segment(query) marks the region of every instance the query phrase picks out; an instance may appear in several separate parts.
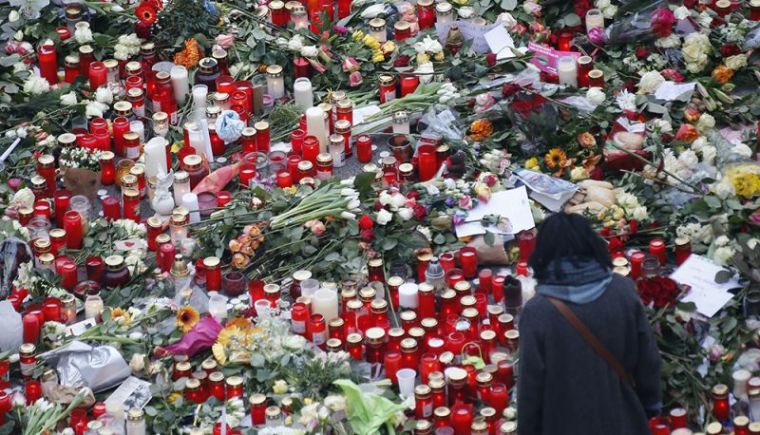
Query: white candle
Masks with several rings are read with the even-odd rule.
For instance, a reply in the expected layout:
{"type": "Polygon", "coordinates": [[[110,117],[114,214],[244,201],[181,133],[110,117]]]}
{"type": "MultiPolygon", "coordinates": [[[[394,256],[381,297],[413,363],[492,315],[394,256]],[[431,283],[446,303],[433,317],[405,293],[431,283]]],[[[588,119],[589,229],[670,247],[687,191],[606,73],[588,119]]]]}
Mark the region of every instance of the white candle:
{"type": "Polygon", "coordinates": [[[313,106],[313,94],[312,85],[310,79],[305,77],[301,77],[296,79],[293,86],[295,103],[299,106],[304,110],[308,109],[308,108],[313,106]]]}
{"type": "Polygon", "coordinates": [[[418,288],[417,284],[410,282],[406,282],[399,287],[399,303],[400,307],[412,309],[416,309],[418,306],[418,288]]]}
{"type": "Polygon", "coordinates": [[[747,390],[748,382],[752,375],[751,372],[745,369],[740,369],[732,372],[733,386],[733,392],[734,396],[738,399],[747,399],[747,390]]]}
{"type": "Polygon", "coordinates": [[[158,136],[151,139],[146,143],[144,148],[145,154],[145,175],[149,178],[157,176],[160,174],[164,175],[168,173],[166,158],[166,139],[158,136]]]}
{"type": "Polygon", "coordinates": [[[143,143],[145,142],[145,138],[144,125],[142,121],[136,120],[130,122],[130,131],[136,133],[140,138],[140,142],[143,143]]]}
{"type": "Polygon", "coordinates": [[[197,195],[191,192],[189,193],[185,193],[182,197],[182,206],[187,209],[190,213],[190,222],[195,223],[200,221],[200,217],[198,199],[197,195]]]}
{"type": "Polygon", "coordinates": [[[189,140],[191,147],[195,149],[195,154],[200,155],[205,155],[205,144],[200,130],[197,126],[193,126],[188,130],[188,134],[189,140]]]}
{"type": "Polygon", "coordinates": [[[177,171],[174,176],[173,188],[174,198],[175,204],[182,204],[182,199],[185,194],[190,192],[190,185],[189,176],[187,172],[183,171],[177,171]]]}
{"type": "Polygon", "coordinates": [[[316,291],[312,299],[312,312],[316,314],[321,314],[324,318],[326,323],[338,317],[338,296],[337,292],[327,289],[322,288],[322,289],[316,291]]]}
{"type": "Polygon", "coordinates": [[[84,306],[85,314],[85,319],[96,318],[101,315],[104,308],[103,302],[100,296],[95,295],[87,296],[84,306]]]}
{"type": "Polygon", "coordinates": [[[593,29],[598,28],[604,28],[604,17],[600,9],[589,9],[586,14],[585,21],[587,32],[593,29]]]}
{"type": "Polygon", "coordinates": [[[189,92],[188,71],[184,66],[178,65],[171,67],[170,74],[175,100],[178,105],[183,105],[189,92]]]}
{"type": "Polygon", "coordinates": [[[205,85],[199,84],[193,86],[192,90],[193,102],[193,109],[197,110],[201,109],[205,111],[207,104],[208,87],[205,85]]]}
{"type": "Polygon", "coordinates": [[[266,70],[267,74],[267,92],[271,97],[275,99],[279,99],[283,97],[285,93],[284,82],[282,71],[282,67],[278,65],[269,65],[266,70]]]}
{"type": "Polygon", "coordinates": [[[558,75],[560,84],[573,87],[577,87],[577,66],[575,57],[571,56],[563,56],[558,59],[557,66],[558,75]]]}
{"type": "Polygon", "coordinates": [[[206,158],[209,163],[213,162],[214,158],[211,146],[209,129],[208,126],[208,121],[206,117],[202,117],[199,122],[200,129],[202,138],[204,143],[204,149],[206,158]]]}
{"type": "Polygon", "coordinates": [[[309,107],[305,112],[307,120],[307,135],[311,135],[316,137],[320,144],[320,152],[322,153],[327,152],[327,138],[324,119],[324,111],[318,107],[309,107]]]}

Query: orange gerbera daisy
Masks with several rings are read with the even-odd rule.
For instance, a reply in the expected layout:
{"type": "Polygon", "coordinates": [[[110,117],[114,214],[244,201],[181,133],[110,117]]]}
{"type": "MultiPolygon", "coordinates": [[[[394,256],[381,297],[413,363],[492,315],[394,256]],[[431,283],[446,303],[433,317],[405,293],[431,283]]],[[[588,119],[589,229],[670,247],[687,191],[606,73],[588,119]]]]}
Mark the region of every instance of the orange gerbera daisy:
{"type": "Polygon", "coordinates": [[[567,161],[567,155],[562,149],[558,148],[553,148],[545,155],[544,160],[546,164],[549,169],[556,169],[564,167],[567,161]]]}
{"type": "Polygon", "coordinates": [[[184,333],[188,332],[199,322],[200,318],[200,313],[191,306],[183,306],[178,312],[176,318],[176,324],[179,329],[184,333]]]}
{"type": "Polygon", "coordinates": [[[174,63],[184,66],[188,69],[195,67],[198,63],[202,56],[202,50],[197,41],[193,38],[190,38],[184,41],[184,49],[176,54],[174,57],[174,63]]]}

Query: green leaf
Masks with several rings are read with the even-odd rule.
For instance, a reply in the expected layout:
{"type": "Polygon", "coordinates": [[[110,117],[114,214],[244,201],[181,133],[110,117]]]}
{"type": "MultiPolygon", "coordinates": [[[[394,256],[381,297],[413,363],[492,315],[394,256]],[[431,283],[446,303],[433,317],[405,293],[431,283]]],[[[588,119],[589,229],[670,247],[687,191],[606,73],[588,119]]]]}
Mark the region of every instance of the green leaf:
{"type": "Polygon", "coordinates": [[[440,245],[444,244],[446,241],[446,237],[443,235],[439,233],[433,239],[433,243],[440,245]]]}
{"type": "Polygon", "coordinates": [[[508,11],[512,11],[516,8],[517,4],[517,0],[502,0],[500,4],[501,8],[504,10],[508,11]]]}
{"type": "Polygon", "coordinates": [[[704,196],[704,200],[710,208],[715,209],[721,208],[721,203],[720,199],[716,197],[711,195],[704,196]]]}
{"type": "Polygon", "coordinates": [[[727,283],[731,278],[734,274],[730,271],[726,270],[722,270],[718,272],[717,271],[715,278],[715,282],[719,284],[727,283]]]}
{"type": "Polygon", "coordinates": [[[382,249],[386,251],[392,250],[394,248],[398,245],[398,243],[397,239],[393,238],[387,238],[383,240],[382,245],[382,249]]]}
{"type": "Polygon", "coordinates": [[[361,196],[365,196],[372,191],[372,184],[374,181],[376,174],[369,172],[363,172],[363,173],[356,175],[354,179],[354,186],[361,196]]]}
{"type": "Polygon", "coordinates": [[[566,14],[563,20],[566,26],[568,27],[572,27],[579,26],[581,23],[581,19],[577,14],[573,13],[566,14]]]}

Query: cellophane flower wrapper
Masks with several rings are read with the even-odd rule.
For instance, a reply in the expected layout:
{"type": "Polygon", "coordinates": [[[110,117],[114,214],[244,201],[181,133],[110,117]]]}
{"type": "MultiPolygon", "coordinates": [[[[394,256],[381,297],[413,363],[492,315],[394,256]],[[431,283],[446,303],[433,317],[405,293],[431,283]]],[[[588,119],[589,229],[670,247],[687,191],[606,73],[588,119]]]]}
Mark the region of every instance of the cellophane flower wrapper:
{"type": "Polygon", "coordinates": [[[166,353],[173,354],[186,355],[190,357],[203,350],[209,349],[214,343],[217,337],[222,329],[222,325],[215,319],[211,316],[207,316],[202,319],[186,334],[177,342],[162,348],[166,353]]]}
{"type": "Polygon", "coordinates": [[[76,387],[88,387],[95,392],[107,390],[119,384],[131,374],[131,370],[119,351],[112,346],[107,345],[97,346],[91,346],[79,341],[74,341],[68,345],[40,356],[49,364],[55,365],[61,385],[76,387]]]}
{"type": "Polygon", "coordinates": [[[605,29],[591,29],[588,34],[589,39],[596,44],[617,45],[665,37],[669,36],[673,30],[673,26],[676,22],[673,12],[668,9],[667,2],[657,1],[645,5],[629,14],[619,18],[612,24],[605,29]]]}
{"type": "Polygon", "coordinates": [[[518,92],[509,106],[508,116],[512,122],[514,126],[524,134],[528,140],[521,145],[524,152],[530,152],[538,150],[551,141],[551,137],[558,131],[559,127],[557,120],[560,115],[557,108],[554,104],[548,104],[544,97],[539,94],[524,92],[518,92]]]}
{"type": "Polygon", "coordinates": [[[449,109],[441,111],[436,111],[434,107],[431,107],[423,116],[419,121],[427,126],[425,130],[421,133],[434,133],[440,135],[447,140],[461,140],[463,136],[463,132],[456,126],[458,118],[458,115],[453,110],[449,109]]]}

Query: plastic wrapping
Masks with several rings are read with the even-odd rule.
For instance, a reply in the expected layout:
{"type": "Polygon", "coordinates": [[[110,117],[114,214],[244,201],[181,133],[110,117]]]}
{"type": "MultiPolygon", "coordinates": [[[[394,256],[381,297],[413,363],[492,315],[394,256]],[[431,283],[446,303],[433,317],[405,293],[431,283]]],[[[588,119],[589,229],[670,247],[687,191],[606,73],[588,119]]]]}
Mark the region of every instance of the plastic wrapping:
{"type": "Polygon", "coordinates": [[[637,42],[670,36],[673,30],[673,26],[676,22],[673,12],[668,9],[666,1],[658,0],[638,7],[635,12],[618,19],[611,25],[605,29],[591,29],[588,36],[593,43],[613,45],[637,42]]]}
{"type": "Polygon", "coordinates": [[[20,265],[29,261],[32,259],[32,252],[28,244],[16,237],[11,237],[4,240],[0,246],[0,253],[2,260],[2,267],[0,267],[0,298],[6,298],[10,293],[13,283],[17,276],[20,265]]]}
{"type": "Polygon", "coordinates": [[[190,357],[203,350],[208,349],[213,345],[222,329],[222,325],[217,320],[210,316],[207,316],[202,319],[187,333],[177,342],[167,346],[157,348],[155,354],[160,357],[170,354],[186,355],[190,357]]]}
{"type": "Polygon", "coordinates": [[[21,314],[17,313],[10,301],[0,301],[0,351],[4,352],[9,351],[16,352],[23,341],[23,326],[21,314]]]}
{"type": "Polygon", "coordinates": [[[245,122],[241,121],[238,113],[232,110],[224,110],[216,121],[216,131],[218,136],[227,144],[234,142],[241,136],[243,128],[246,126],[245,122]]]}
{"type": "Polygon", "coordinates": [[[119,351],[110,345],[94,346],[78,341],[74,341],[68,345],[41,355],[48,364],[55,365],[61,385],[72,387],[87,387],[96,392],[107,390],[119,384],[131,374],[131,370],[119,351]]]}
{"type": "Polygon", "coordinates": [[[419,121],[427,126],[422,133],[425,134],[437,134],[448,140],[461,140],[463,136],[463,132],[455,125],[458,118],[457,114],[451,110],[448,109],[438,112],[434,108],[430,108],[419,121]]]}

